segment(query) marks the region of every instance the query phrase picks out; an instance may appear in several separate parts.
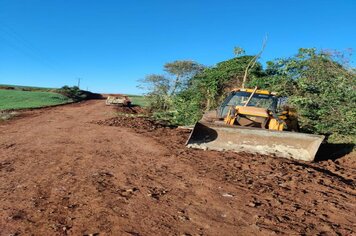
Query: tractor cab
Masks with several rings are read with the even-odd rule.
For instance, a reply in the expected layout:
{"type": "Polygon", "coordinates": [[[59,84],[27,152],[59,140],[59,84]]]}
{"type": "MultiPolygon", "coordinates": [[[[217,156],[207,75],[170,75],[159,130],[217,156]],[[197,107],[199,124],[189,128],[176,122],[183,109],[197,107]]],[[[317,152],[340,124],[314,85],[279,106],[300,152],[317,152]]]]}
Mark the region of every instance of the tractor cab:
{"type": "Polygon", "coordinates": [[[266,90],[256,90],[254,93],[254,89],[234,89],[230,93],[218,108],[218,116],[221,120],[226,117],[231,107],[235,108],[239,108],[244,110],[247,112],[253,112],[253,114],[265,116],[269,111],[276,112],[278,103],[278,98],[275,93],[272,93],[266,90]]]}

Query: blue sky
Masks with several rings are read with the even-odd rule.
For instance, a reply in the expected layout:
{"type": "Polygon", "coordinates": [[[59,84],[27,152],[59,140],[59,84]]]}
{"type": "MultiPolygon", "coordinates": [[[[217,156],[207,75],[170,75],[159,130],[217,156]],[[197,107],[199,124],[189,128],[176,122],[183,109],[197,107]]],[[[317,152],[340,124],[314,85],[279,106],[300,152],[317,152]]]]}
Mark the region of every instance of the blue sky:
{"type": "Polygon", "coordinates": [[[128,0],[124,1],[116,0],[0,0],[0,84],[12,84],[51,87],[59,87],[63,85],[75,85],[78,77],[82,77],[81,88],[99,92],[119,92],[133,94],[143,93],[137,87],[137,80],[150,73],[162,73],[162,67],[164,63],[176,60],[185,59],[193,60],[206,65],[213,65],[220,61],[232,58],[234,46],[244,47],[248,54],[258,53],[265,33],[269,35],[267,46],[261,58],[261,62],[295,54],[300,47],[311,47],[343,50],[350,47],[356,50],[356,0],[250,0],[240,1],[182,0],[178,1],[168,0],[128,0]]]}

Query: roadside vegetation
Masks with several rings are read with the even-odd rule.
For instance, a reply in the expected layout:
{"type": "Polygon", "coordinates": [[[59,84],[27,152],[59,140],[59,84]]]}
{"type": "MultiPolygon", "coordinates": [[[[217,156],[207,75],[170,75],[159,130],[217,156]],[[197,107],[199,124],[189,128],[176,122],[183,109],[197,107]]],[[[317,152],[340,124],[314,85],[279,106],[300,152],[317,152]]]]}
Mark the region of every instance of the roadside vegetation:
{"type": "Polygon", "coordinates": [[[76,102],[80,101],[85,100],[88,98],[88,92],[79,89],[79,87],[75,86],[71,87],[67,86],[63,86],[62,88],[55,90],[55,92],[61,94],[70,99],[72,100],[70,101],[76,102]]]}
{"type": "Polygon", "coordinates": [[[8,120],[16,116],[17,114],[18,116],[18,113],[14,111],[0,111],[0,122],[3,121],[8,120]]]}
{"type": "Polygon", "coordinates": [[[246,87],[253,87],[257,86],[261,89],[267,89],[288,97],[288,105],[294,107],[298,112],[299,119],[302,132],[326,135],[330,143],[356,143],[356,69],[351,67],[349,63],[351,52],[345,52],[317,50],[313,48],[301,48],[294,56],[276,59],[268,62],[265,69],[258,61],[259,55],[246,55],[242,48],[236,47],[234,51],[236,56],[232,59],[220,62],[213,66],[204,66],[194,61],[177,61],[166,63],[163,67],[165,74],[150,74],[140,81],[140,87],[148,91],[146,95],[149,102],[148,109],[158,118],[168,120],[172,123],[188,125],[193,124],[201,118],[204,111],[214,110],[232,88],[241,87],[242,83],[246,78],[246,87]]]}

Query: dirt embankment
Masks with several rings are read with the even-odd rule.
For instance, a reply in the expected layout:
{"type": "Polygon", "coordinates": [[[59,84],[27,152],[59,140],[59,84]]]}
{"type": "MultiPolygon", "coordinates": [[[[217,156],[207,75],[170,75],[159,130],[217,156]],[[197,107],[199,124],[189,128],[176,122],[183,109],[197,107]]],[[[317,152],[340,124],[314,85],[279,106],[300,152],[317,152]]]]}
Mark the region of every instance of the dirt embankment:
{"type": "Polygon", "coordinates": [[[314,163],[306,163],[264,156],[186,149],[184,145],[190,131],[163,126],[145,118],[131,115],[114,117],[117,112],[111,107],[104,106],[103,101],[90,101],[83,103],[31,112],[25,117],[0,125],[0,235],[16,234],[21,235],[81,235],[98,233],[102,235],[288,235],[353,235],[356,231],[356,200],[355,179],[356,175],[355,156],[350,155],[335,161],[325,161],[314,163]]]}

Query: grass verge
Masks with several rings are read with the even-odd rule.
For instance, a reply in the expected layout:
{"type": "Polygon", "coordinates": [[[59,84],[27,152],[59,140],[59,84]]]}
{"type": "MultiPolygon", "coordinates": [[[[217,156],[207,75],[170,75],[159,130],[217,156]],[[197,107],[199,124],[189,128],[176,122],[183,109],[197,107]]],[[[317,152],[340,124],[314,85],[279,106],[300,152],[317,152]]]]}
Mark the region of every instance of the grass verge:
{"type": "Polygon", "coordinates": [[[147,107],[149,105],[149,101],[148,100],[145,96],[135,95],[128,95],[128,96],[131,100],[132,101],[132,105],[137,105],[141,107],[147,107]]]}

